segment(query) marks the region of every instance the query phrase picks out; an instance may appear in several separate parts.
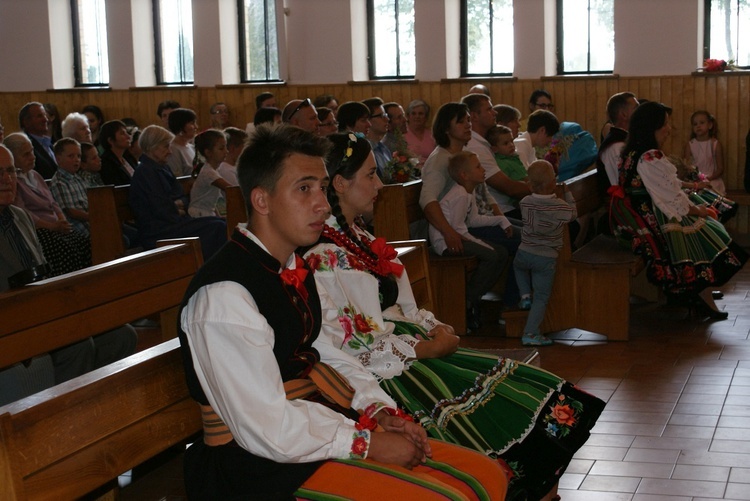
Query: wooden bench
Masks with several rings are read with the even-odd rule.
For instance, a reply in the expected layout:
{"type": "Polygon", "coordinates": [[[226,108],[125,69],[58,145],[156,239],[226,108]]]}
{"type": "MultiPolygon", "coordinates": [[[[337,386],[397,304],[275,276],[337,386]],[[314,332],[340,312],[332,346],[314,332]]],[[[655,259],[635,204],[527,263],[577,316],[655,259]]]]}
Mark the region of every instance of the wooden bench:
{"type": "MultiPolygon", "coordinates": [[[[0,408],[0,499],[75,499],[105,485],[119,475],[174,445],[182,443],[201,429],[200,413],[196,404],[189,397],[185,383],[178,340],[172,340],[105,367],[0,408]]],[[[198,238],[183,243],[170,245],[29,285],[1,295],[4,317],[0,340],[0,367],[5,367],[140,318],[177,307],[191,278],[203,262],[198,238]]],[[[175,338],[176,322],[162,322],[163,337],[175,338]]]]}
{"type": "MultiPolygon", "coordinates": [[[[554,286],[541,328],[542,332],[554,332],[575,327],[607,336],[609,340],[628,340],[631,287],[631,278],[636,276],[644,267],[644,261],[628,249],[620,246],[612,236],[598,235],[573,253],[568,230],[563,232],[563,245],[558,258],[554,286]]],[[[564,182],[575,198],[579,218],[595,213],[601,206],[603,202],[596,186],[596,172],[591,170],[564,182]]],[[[521,337],[528,313],[522,310],[510,310],[503,313],[503,317],[506,321],[506,337],[521,337]]]]}
{"type": "MultiPolygon", "coordinates": [[[[126,255],[141,251],[143,249],[125,249],[122,234],[123,223],[134,221],[134,215],[130,207],[128,200],[129,185],[114,186],[108,185],[88,189],[88,198],[90,221],[92,264],[98,264],[113,260],[126,255]]],[[[247,221],[244,201],[239,186],[228,187],[225,194],[227,210],[227,230],[230,237],[237,223],[247,221]]],[[[191,176],[183,176],[178,179],[182,186],[184,192],[189,194],[194,180],[191,176]]]]}
{"type": "MultiPolygon", "coordinates": [[[[373,224],[375,236],[384,238],[388,241],[397,241],[418,238],[426,238],[428,224],[419,203],[422,181],[417,180],[401,184],[391,184],[383,186],[378,195],[374,210],[373,224]]],[[[467,332],[466,321],[466,274],[476,268],[476,259],[472,257],[447,257],[429,254],[429,264],[435,308],[432,310],[438,319],[454,327],[456,333],[462,335],[467,332]]]]}

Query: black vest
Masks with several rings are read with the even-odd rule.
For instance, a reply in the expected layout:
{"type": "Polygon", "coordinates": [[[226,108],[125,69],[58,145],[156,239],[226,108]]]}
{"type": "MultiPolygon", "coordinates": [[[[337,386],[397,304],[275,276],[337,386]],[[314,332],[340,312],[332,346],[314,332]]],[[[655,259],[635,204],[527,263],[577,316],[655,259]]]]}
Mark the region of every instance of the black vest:
{"type": "Polygon", "coordinates": [[[611,145],[618,142],[622,142],[626,141],[628,135],[627,131],[616,127],[612,127],[600,147],[596,162],[597,168],[597,187],[603,199],[608,200],[607,191],[611,184],[607,175],[605,167],[601,158],[604,151],[611,145]]]}

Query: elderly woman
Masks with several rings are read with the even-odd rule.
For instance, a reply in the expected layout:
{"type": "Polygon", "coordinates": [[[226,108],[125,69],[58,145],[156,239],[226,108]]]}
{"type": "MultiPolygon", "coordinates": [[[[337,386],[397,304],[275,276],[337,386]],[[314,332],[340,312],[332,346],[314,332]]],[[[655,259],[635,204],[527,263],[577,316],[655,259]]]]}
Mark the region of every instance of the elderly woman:
{"type": "Polygon", "coordinates": [[[14,205],[26,209],[33,221],[39,241],[51,270],[50,277],[78,270],[91,265],[91,251],[89,238],[73,230],[64,213],[55,200],[43,178],[34,168],[35,158],[32,143],[24,133],[15,133],[5,137],[4,144],[13,154],[15,165],[22,172],[18,175],[17,190],[14,205]]]}
{"type": "Polygon", "coordinates": [[[430,130],[428,122],[430,113],[430,107],[424,100],[416,99],[410,102],[407,107],[407,131],[404,137],[407,143],[408,149],[414,153],[419,157],[420,165],[422,165],[436,147],[436,143],[430,130]]]}
{"type": "Polygon", "coordinates": [[[93,144],[92,134],[87,117],[80,113],[75,112],[68,114],[62,123],[62,137],[69,137],[74,139],[80,143],[87,142],[93,144]]]}
{"type": "Polygon", "coordinates": [[[104,151],[101,156],[102,165],[101,170],[102,181],[106,184],[121,185],[130,184],[131,178],[137,165],[137,160],[130,154],[129,150],[131,143],[131,137],[127,130],[126,126],[122,121],[116,120],[112,120],[103,124],[100,130],[100,143],[104,151]]]}
{"type": "Polygon", "coordinates": [[[206,217],[192,218],[186,212],[190,202],[167,164],[170,154],[170,143],[174,140],[174,135],[160,126],[152,125],[144,129],[139,140],[143,154],[132,178],[129,193],[129,202],[135,216],[139,239],[144,248],[154,248],[157,240],[196,236],[200,238],[204,259],[209,259],[227,240],[226,222],[220,217],[206,217]]]}
{"type": "Polygon", "coordinates": [[[748,254],[733,242],[723,226],[716,219],[716,211],[705,205],[695,205],[682,189],[675,167],[661,150],[671,133],[670,115],[672,109],[658,102],[647,102],[638,107],[631,116],[628,139],[622,152],[619,170],[619,185],[623,190],[613,196],[611,210],[612,224],[616,234],[631,244],[635,253],[643,257],[647,266],[647,275],[650,281],[662,287],[672,301],[684,303],[701,316],[721,320],[728,318],[728,312],[718,310],[711,293],[711,288],[725,284],[745,263],[748,254]]]}

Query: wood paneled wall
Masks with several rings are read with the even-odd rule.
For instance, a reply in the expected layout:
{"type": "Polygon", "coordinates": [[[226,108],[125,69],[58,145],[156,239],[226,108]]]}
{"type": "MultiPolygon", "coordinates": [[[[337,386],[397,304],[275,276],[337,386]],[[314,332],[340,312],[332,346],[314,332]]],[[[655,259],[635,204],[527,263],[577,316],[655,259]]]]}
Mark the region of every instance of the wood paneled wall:
{"type": "MultiPolygon", "coordinates": [[[[494,104],[503,103],[517,107],[525,116],[528,112],[527,100],[533,89],[544,88],[552,94],[556,115],[562,120],[578,122],[598,140],[600,128],[606,119],[606,102],[610,95],[621,91],[632,91],[639,97],[663,102],[673,108],[672,122],[674,130],[666,150],[679,154],[690,135],[689,117],[696,109],[707,109],[716,116],[726,159],[724,179],[729,189],[742,188],[745,153],[745,138],[750,126],[750,73],[744,72],[717,74],[655,77],[621,77],[551,78],[531,80],[501,79],[484,81],[490,88],[494,104]]],[[[420,82],[389,82],[319,85],[223,86],[212,88],[174,87],[121,90],[87,90],[83,89],[34,92],[0,93],[0,115],[7,134],[18,130],[17,112],[24,103],[34,101],[55,103],[63,116],[90,103],[99,105],[107,118],[134,117],[141,126],[157,122],[156,110],[159,102],[170,98],[198,112],[200,126],[208,126],[208,110],[211,104],[218,101],[227,102],[232,114],[232,124],[242,127],[251,120],[255,111],[255,95],[269,90],[275,94],[281,108],[289,99],[326,94],[336,95],[340,103],[350,100],[360,100],[374,96],[406,105],[412,99],[421,98],[433,106],[433,114],[442,103],[459,100],[475,82],[469,81],[420,82]]],[[[744,234],[750,234],[750,220],[744,208],[730,227],[744,234]]]]}

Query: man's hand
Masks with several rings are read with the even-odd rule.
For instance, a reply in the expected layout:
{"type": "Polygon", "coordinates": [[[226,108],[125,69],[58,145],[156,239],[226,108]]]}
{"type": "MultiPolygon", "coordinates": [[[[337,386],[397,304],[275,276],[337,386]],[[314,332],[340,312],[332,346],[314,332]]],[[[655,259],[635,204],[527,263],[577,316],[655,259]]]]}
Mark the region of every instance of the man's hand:
{"type": "Polygon", "coordinates": [[[372,432],[371,437],[368,458],[385,463],[398,465],[410,469],[424,462],[427,457],[424,450],[410,439],[409,435],[405,433],[387,432],[372,432]]]}
{"type": "Polygon", "coordinates": [[[460,234],[454,230],[451,229],[451,231],[447,231],[444,235],[445,241],[447,246],[444,254],[451,255],[461,255],[463,252],[463,240],[460,234]]]}
{"type": "Polygon", "coordinates": [[[404,419],[400,417],[389,415],[386,411],[381,411],[376,415],[379,423],[383,428],[387,432],[401,433],[416,445],[422,449],[426,457],[432,457],[432,453],[426,432],[423,427],[416,423],[404,419]]]}

